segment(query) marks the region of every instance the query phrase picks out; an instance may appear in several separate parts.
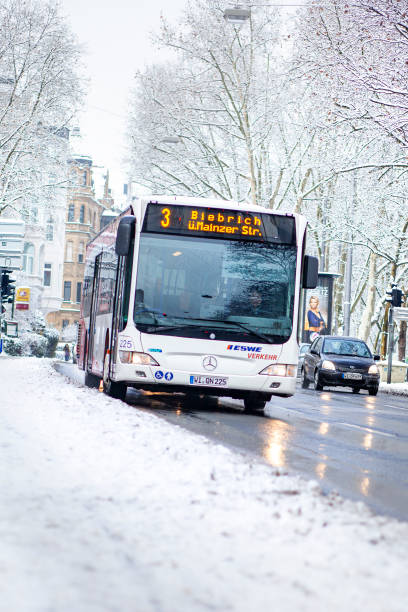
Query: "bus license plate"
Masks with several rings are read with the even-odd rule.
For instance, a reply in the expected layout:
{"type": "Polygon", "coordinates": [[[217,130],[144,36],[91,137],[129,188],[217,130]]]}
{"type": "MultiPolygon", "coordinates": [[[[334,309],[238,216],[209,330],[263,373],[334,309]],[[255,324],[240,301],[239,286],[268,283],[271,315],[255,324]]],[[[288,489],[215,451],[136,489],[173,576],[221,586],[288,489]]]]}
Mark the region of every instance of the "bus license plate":
{"type": "Polygon", "coordinates": [[[226,386],[228,381],[227,377],[212,376],[200,375],[190,375],[190,385],[217,386],[226,386]]]}
{"type": "Polygon", "coordinates": [[[362,378],[362,374],[358,373],[346,373],[343,375],[344,379],[361,380],[362,378]]]}

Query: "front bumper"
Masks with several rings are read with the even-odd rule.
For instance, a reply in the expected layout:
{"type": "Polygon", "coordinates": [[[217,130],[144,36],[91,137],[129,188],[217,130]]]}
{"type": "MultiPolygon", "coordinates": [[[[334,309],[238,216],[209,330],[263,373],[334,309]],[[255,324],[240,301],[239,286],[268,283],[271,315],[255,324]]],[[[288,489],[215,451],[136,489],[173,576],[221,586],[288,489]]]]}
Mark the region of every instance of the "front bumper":
{"type": "Polygon", "coordinates": [[[296,377],[284,376],[251,375],[247,376],[232,374],[223,374],[177,370],[168,370],[164,368],[129,364],[116,364],[112,378],[117,382],[123,382],[138,388],[166,388],[170,391],[189,391],[193,390],[212,395],[221,395],[228,396],[229,390],[234,397],[241,392],[257,392],[288,397],[295,393],[296,385],[296,377]],[[201,385],[191,384],[191,378],[195,376],[221,378],[227,378],[227,384],[222,386],[214,384],[208,385],[201,385]],[[161,372],[161,377],[157,378],[157,372],[161,372]]]}
{"type": "Polygon", "coordinates": [[[378,374],[373,374],[361,373],[361,379],[350,379],[343,377],[348,373],[342,372],[325,370],[321,369],[320,372],[320,381],[323,385],[330,386],[340,386],[365,389],[379,387],[380,375],[378,374]]]}

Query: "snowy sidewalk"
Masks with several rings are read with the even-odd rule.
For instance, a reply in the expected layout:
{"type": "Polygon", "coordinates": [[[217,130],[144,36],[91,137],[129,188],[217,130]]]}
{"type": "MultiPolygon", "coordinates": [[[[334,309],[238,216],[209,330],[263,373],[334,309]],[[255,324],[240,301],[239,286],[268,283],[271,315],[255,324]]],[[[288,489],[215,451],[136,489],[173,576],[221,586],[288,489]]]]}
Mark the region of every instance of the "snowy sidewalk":
{"type": "Polygon", "coordinates": [[[49,361],[24,358],[0,360],[0,446],[2,450],[0,482],[2,494],[0,508],[0,610],[6,612],[170,612],[275,610],[279,612],[334,612],[338,611],[405,612],[408,600],[407,559],[408,524],[373,515],[361,504],[344,501],[334,495],[325,498],[316,483],[281,474],[275,469],[253,461],[116,400],[69,382],[53,370],[49,361]]]}

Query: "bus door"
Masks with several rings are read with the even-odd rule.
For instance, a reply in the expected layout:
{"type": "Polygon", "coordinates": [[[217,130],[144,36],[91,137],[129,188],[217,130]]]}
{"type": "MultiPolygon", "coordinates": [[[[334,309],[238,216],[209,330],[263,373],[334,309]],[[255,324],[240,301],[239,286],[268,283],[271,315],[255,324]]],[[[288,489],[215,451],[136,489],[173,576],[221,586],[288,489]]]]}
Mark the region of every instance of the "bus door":
{"type": "Polygon", "coordinates": [[[99,294],[100,274],[102,254],[101,252],[95,259],[94,277],[92,287],[92,298],[90,312],[90,317],[88,333],[87,369],[85,370],[92,371],[92,364],[95,340],[96,322],[96,316],[98,305],[99,294]]]}
{"type": "Polygon", "coordinates": [[[123,328],[123,298],[126,257],[119,257],[117,266],[115,287],[112,320],[112,331],[110,339],[110,361],[109,365],[111,369],[111,364],[116,362],[117,348],[117,335],[123,328]]]}

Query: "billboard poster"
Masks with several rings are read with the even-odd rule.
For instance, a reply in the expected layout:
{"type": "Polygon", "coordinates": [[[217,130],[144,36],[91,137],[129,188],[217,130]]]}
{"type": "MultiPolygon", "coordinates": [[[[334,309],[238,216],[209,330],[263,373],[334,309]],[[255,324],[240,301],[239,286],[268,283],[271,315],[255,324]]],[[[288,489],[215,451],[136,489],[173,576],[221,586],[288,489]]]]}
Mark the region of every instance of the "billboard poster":
{"type": "Polygon", "coordinates": [[[319,335],[327,335],[331,334],[332,318],[332,305],[333,277],[338,276],[327,273],[320,273],[318,279],[318,286],[314,289],[308,289],[304,291],[303,308],[303,317],[302,342],[306,342],[310,343],[319,335]]]}

